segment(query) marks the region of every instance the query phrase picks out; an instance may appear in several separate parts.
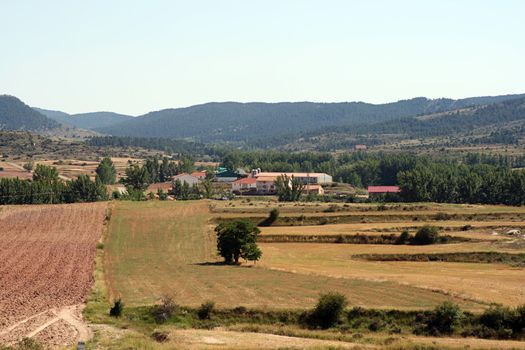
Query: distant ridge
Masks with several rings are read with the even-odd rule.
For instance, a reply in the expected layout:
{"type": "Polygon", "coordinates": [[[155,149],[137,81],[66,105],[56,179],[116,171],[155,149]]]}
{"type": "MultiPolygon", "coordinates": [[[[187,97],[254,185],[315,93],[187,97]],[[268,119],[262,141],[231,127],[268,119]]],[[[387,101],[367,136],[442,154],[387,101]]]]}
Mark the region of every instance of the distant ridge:
{"type": "Polygon", "coordinates": [[[438,99],[429,99],[421,97],[384,104],[372,104],[361,102],[327,103],[300,102],[292,103],[238,103],[234,102],[210,103],[184,108],[162,110],[149,113],[111,126],[99,127],[93,130],[106,134],[121,136],[179,138],[190,139],[201,142],[246,142],[295,134],[312,132],[326,128],[340,128],[351,129],[355,127],[385,122],[397,119],[454,110],[471,106],[479,106],[524,97],[524,95],[515,95],[475,97],[457,100],[444,98],[438,99]]]}
{"type": "Polygon", "coordinates": [[[103,128],[127,121],[133,118],[132,116],[120,114],[112,112],[96,112],[76,114],[71,115],[63,112],[38,108],[35,107],[34,109],[48,117],[63,124],[69,125],[78,128],[92,130],[98,128],[103,128]]]}
{"type": "Polygon", "coordinates": [[[6,95],[0,95],[0,130],[16,130],[39,131],[43,131],[53,129],[60,127],[59,123],[36,111],[14,96],[6,95]]]}

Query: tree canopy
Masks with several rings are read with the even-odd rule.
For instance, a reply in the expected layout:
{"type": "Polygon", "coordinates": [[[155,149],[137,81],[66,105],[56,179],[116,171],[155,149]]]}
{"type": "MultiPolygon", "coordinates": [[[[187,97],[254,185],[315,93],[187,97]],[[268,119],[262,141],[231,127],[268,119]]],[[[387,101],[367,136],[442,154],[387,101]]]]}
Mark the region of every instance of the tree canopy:
{"type": "Polygon", "coordinates": [[[259,260],[262,254],[256,243],[257,237],[260,231],[254,224],[249,221],[243,220],[237,220],[237,221],[222,223],[217,226],[215,230],[217,234],[217,246],[219,254],[223,257],[226,263],[238,263],[240,258],[251,261],[255,261],[259,260]]]}

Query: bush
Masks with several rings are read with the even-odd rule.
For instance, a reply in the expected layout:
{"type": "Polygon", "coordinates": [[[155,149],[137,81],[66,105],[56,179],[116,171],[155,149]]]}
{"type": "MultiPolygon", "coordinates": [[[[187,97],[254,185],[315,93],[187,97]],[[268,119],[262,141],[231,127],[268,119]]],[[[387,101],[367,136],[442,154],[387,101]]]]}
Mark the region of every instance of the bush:
{"type": "Polygon", "coordinates": [[[115,301],[113,306],[110,310],[109,315],[113,317],[119,317],[122,315],[124,307],[124,305],[121,299],[122,298],[120,298],[115,301]]]}
{"type": "Polygon", "coordinates": [[[459,306],[450,302],[445,302],[433,310],[426,323],[426,328],[429,334],[436,335],[448,335],[452,334],[458,325],[460,324],[463,317],[463,313],[459,306]]]}
{"type": "Polygon", "coordinates": [[[507,307],[499,306],[492,306],[481,315],[479,320],[481,325],[485,328],[482,336],[493,338],[510,338],[513,332],[513,328],[515,328],[515,323],[517,319],[517,312],[507,307]]]}
{"type": "Polygon", "coordinates": [[[201,305],[197,311],[198,318],[201,320],[210,319],[213,311],[215,307],[215,303],[212,301],[207,301],[201,305]]]}
{"type": "Polygon", "coordinates": [[[417,232],[412,241],[412,244],[419,245],[425,245],[434,244],[438,242],[439,236],[439,232],[437,227],[431,226],[426,225],[426,226],[421,227],[417,232]]]}
{"type": "Polygon", "coordinates": [[[270,216],[259,223],[259,226],[270,226],[277,221],[277,220],[279,216],[279,210],[278,208],[274,208],[270,211],[269,215],[270,216]]]}
{"type": "Polygon", "coordinates": [[[165,342],[169,340],[169,333],[167,332],[160,331],[156,331],[152,333],[151,337],[157,342],[161,343],[165,342]]]}
{"type": "Polygon", "coordinates": [[[409,230],[404,230],[397,238],[394,243],[395,244],[400,245],[409,243],[411,240],[411,236],[408,231],[409,230]]]}
{"type": "Polygon", "coordinates": [[[173,314],[178,308],[178,307],[170,296],[163,296],[159,305],[153,306],[151,310],[151,314],[157,323],[163,323],[167,321],[171,318],[173,314]]]}
{"type": "Polygon", "coordinates": [[[342,314],[347,304],[347,300],[344,295],[337,293],[328,293],[320,296],[319,300],[316,306],[306,317],[306,322],[309,326],[318,327],[325,329],[329,328],[337,324],[340,320],[342,314]]]}

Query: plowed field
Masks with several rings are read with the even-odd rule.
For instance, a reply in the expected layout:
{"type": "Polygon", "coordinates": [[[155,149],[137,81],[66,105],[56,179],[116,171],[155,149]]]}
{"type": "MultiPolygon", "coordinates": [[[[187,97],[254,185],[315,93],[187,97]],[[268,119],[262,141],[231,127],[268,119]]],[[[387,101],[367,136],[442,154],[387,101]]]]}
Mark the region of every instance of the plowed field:
{"type": "MultiPolygon", "coordinates": [[[[96,244],[103,231],[107,203],[88,203],[86,204],[60,205],[8,206],[0,209],[0,343],[15,341],[25,336],[36,336],[41,335],[52,339],[52,329],[57,328],[64,329],[64,322],[69,324],[72,333],[76,338],[84,332],[75,320],[68,322],[71,317],[79,319],[79,313],[68,313],[64,317],[64,310],[83,303],[90,291],[93,280],[94,259],[96,252],[96,244]]],[[[69,338],[60,343],[77,340],[69,338]]],[[[60,331],[61,336],[68,332],[60,331]]]]}

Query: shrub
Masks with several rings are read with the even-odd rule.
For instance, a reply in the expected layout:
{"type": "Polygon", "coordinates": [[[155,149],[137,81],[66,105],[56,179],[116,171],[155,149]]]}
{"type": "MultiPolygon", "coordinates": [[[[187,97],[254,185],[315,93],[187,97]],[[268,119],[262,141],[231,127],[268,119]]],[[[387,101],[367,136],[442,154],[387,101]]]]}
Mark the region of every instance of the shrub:
{"type": "Polygon", "coordinates": [[[347,304],[347,300],[344,295],[337,293],[328,293],[320,296],[319,300],[315,308],[306,316],[306,321],[309,326],[318,327],[325,329],[332,327],[339,322],[342,314],[347,304]]]}
{"type": "Polygon", "coordinates": [[[122,315],[124,307],[124,305],[121,299],[121,297],[114,302],[113,308],[112,306],[109,313],[110,316],[115,317],[119,317],[122,315]]]}
{"type": "Polygon", "coordinates": [[[161,304],[153,306],[151,310],[151,314],[157,323],[163,323],[167,321],[171,318],[173,314],[178,308],[178,307],[170,296],[163,296],[161,299],[161,304]]]}
{"type": "Polygon", "coordinates": [[[437,242],[439,238],[439,232],[437,227],[431,226],[426,225],[426,226],[421,227],[416,233],[412,241],[412,244],[419,245],[426,245],[433,244],[437,242]]]}
{"type": "Polygon", "coordinates": [[[463,313],[459,306],[450,302],[445,302],[433,310],[426,323],[426,328],[428,332],[433,335],[442,335],[440,334],[448,335],[452,334],[456,328],[460,323],[463,317],[463,313]]]}
{"type": "Polygon", "coordinates": [[[207,301],[201,305],[197,311],[198,318],[202,320],[209,319],[210,319],[212,313],[215,307],[215,303],[212,301],[207,301]]]}
{"type": "Polygon", "coordinates": [[[270,216],[259,223],[259,226],[270,226],[277,221],[277,220],[279,216],[279,210],[278,208],[274,208],[270,211],[269,215],[270,216]]]}
{"type": "Polygon", "coordinates": [[[169,333],[167,332],[160,331],[156,331],[152,333],[151,337],[157,342],[161,343],[165,342],[169,340],[169,333]]]}
{"type": "Polygon", "coordinates": [[[435,215],[435,220],[450,220],[452,217],[453,216],[447,213],[440,212],[435,215]]]}
{"type": "Polygon", "coordinates": [[[481,315],[479,320],[481,325],[486,328],[484,330],[482,327],[483,333],[481,336],[493,338],[510,338],[513,332],[514,324],[517,318],[517,312],[507,307],[499,306],[492,306],[481,315]]]}
{"type": "Polygon", "coordinates": [[[409,243],[411,239],[411,235],[409,234],[408,230],[404,230],[397,238],[394,243],[395,244],[400,245],[409,243]]]}

